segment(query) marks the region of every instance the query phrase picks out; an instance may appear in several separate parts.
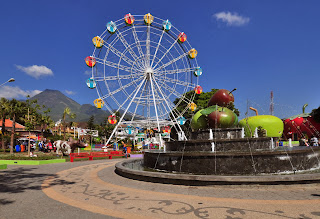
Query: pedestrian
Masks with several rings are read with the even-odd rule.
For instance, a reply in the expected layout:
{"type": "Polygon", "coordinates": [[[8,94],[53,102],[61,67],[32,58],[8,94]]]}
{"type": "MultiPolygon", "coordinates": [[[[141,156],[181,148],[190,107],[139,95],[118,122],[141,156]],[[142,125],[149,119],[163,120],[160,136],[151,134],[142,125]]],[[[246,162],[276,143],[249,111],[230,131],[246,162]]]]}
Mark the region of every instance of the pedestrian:
{"type": "Polygon", "coordinates": [[[118,144],[116,140],[113,144],[113,151],[116,151],[118,147],[118,144]]]}
{"type": "Polygon", "coordinates": [[[299,141],[299,146],[309,146],[308,142],[307,141],[304,137],[301,137],[299,141]]]}
{"type": "Polygon", "coordinates": [[[311,140],[310,138],[310,142],[311,146],[319,146],[319,144],[318,140],[315,136],[312,136],[311,140]]]}
{"type": "Polygon", "coordinates": [[[121,142],[123,146],[123,152],[126,158],[127,158],[127,148],[124,142],[123,141],[121,142]]]}
{"type": "Polygon", "coordinates": [[[48,149],[50,153],[52,149],[53,151],[53,147],[51,141],[49,139],[48,145],[48,149]]]}
{"type": "Polygon", "coordinates": [[[40,151],[44,150],[43,149],[43,142],[41,141],[40,140],[38,144],[39,150],[40,151]]]}

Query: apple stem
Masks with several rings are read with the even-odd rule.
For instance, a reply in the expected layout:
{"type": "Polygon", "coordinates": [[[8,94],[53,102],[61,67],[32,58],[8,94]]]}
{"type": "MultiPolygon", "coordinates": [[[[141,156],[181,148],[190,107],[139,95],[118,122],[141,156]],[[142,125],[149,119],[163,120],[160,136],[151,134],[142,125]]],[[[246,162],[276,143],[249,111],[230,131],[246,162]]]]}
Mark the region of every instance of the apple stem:
{"type": "Polygon", "coordinates": [[[257,117],[258,115],[258,110],[252,107],[250,107],[248,108],[254,111],[255,111],[257,117]]]}
{"type": "Polygon", "coordinates": [[[236,90],[238,89],[236,88],[233,89],[233,90],[228,93],[230,94],[236,90]]]}
{"type": "Polygon", "coordinates": [[[305,113],[305,109],[308,105],[309,104],[304,104],[302,108],[302,112],[305,113]]]}

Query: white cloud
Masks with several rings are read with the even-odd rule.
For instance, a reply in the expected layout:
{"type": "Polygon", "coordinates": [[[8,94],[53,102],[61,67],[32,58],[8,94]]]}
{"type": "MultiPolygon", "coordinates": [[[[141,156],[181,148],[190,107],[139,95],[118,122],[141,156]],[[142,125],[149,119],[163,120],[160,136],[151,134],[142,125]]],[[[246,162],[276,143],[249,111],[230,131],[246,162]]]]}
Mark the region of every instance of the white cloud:
{"type": "Polygon", "coordinates": [[[75,92],[67,90],[65,90],[65,93],[69,94],[67,95],[72,95],[77,94],[75,92]]]}
{"type": "Polygon", "coordinates": [[[219,20],[226,23],[228,27],[229,26],[242,26],[248,24],[250,20],[250,18],[238,15],[237,13],[225,12],[220,12],[213,15],[216,19],[218,22],[219,20]]]}
{"type": "Polygon", "coordinates": [[[21,89],[18,86],[14,87],[8,86],[4,86],[0,88],[0,97],[4,97],[8,99],[13,99],[11,98],[20,99],[25,99],[27,95],[31,95],[29,96],[32,97],[36,95],[37,94],[41,93],[43,91],[37,90],[25,90],[25,91],[21,89]]]}
{"type": "Polygon", "coordinates": [[[15,66],[20,70],[24,72],[30,76],[35,78],[38,79],[43,76],[53,76],[53,71],[45,66],[40,66],[36,65],[25,67],[18,65],[15,66]]]}

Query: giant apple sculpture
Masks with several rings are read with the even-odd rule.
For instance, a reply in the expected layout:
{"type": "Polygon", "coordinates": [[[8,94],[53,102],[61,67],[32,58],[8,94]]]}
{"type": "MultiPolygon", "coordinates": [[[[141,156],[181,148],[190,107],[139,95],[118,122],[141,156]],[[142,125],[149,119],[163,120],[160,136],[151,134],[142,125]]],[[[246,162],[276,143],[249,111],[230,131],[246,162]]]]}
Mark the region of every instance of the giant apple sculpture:
{"type": "Polygon", "coordinates": [[[236,88],[235,88],[231,91],[229,91],[225,89],[221,89],[216,92],[211,98],[208,103],[208,107],[213,105],[217,105],[222,107],[226,107],[232,102],[233,104],[234,100],[234,96],[233,96],[232,92],[236,90],[236,88]]]}
{"type": "Polygon", "coordinates": [[[235,126],[238,122],[238,118],[236,114],[231,110],[225,107],[215,106],[211,106],[201,111],[202,114],[207,116],[209,127],[214,128],[229,128],[235,126]]]}
{"type": "Polygon", "coordinates": [[[206,116],[201,113],[203,110],[204,109],[200,110],[193,116],[193,117],[191,121],[191,127],[193,130],[206,129],[208,125],[207,124],[207,120],[206,116]]]}
{"type": "Polygon", "coordinates": [[[256,116],[254,116],[242,119],[239,123],[239,126],[243,127],[245,131],[245,136],[248,137],[253,137],[255,129],[259,127],[259,126],[266,130],[267,131],[266,136],[269,137],[281,137],[283,130],[284,126],[282,121],[280,118],[270,115],[258,115],[258,114],[257,110],[251,107],[249,108],[253,110],[256,112],[256,116]]]}
{"type": "Polygon", "coordinates": [[[320,123],[317,123],[314,119],[309,113],[305,113],[305,109],[308,105],[309,104],[305,104],[302,108],[302,114],[290,117],[284,120],[284,134],[286,138],[290,138],[294,139],[295,134],[297,138],[299,138],[306,135],[310,138],[313,136],[317,136],[320,131],[320,123]]]}

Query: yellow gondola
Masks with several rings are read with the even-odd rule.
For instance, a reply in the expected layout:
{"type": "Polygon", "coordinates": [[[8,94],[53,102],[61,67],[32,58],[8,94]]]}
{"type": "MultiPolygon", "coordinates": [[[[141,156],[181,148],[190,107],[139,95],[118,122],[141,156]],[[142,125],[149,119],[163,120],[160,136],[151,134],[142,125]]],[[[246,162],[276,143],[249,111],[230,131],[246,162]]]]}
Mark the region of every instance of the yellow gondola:
{"type": "Polygon", "coordinates": [[[144,15],[144,20],[145,24],[149,25],[153,22],[154,18],[149,12],[148,14],[144,15]]]}
{"type": "Polygon", "coordinates": [[[196,104],[192,102],[192,103],[189,104],[189,108],[191,111],[195,111],[197,107],[197,105],[196,104]]]}
{"type": "Polygon", "coordinates": [[[101,109],[104,105],[104,103],[102,99],[96,99],[95,101],[94,99],[94,104],[97,108],[101,109]]]}
{"type": "Polygon", "coordinates": [[[194,49],[191,49],[188,53],[189,58],[192,59],[196,58],[197,54],[198,53],[196,49],[192,48],[194,49]]]}
{"type": "Polygon", "coordinates": [[[95,46],[95,47],[100,48],[102,47],[104,42],[103,39],[102,39],[98,36],[97,36],[93,38],[92,41],[95,46]]]}

